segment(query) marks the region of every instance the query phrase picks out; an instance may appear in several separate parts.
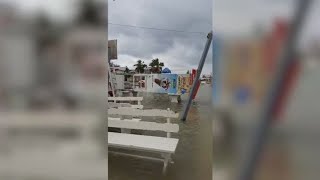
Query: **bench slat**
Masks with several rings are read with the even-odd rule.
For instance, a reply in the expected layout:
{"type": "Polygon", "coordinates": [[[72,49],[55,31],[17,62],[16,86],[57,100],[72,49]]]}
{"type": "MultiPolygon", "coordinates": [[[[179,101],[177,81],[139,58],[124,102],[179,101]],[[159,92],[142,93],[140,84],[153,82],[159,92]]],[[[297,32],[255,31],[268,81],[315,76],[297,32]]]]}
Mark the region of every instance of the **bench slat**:
{"type": "MultiPolygon", "coordinates": [[[[125,119],[123,120],[130,121],[134,121],[137,122],[142,120],[137,118],[133,118],[131,119],[125,119]]],[[[108,121],[112,120],[117,121],[121,121],[121,118],[118,118],[108,117],[108,121]]]]}
{"type": "Polygon", "coordinates": [[[178,118],[179,116],[179,114],[172,111],[165,110],[153,109],[144,110],[136,109],[125,107],[121,107],[117,108],[112,108],[108,109],[108,114],[113,115],[119,115],[134,116],[138,116],[155,117],[159,117],[174,118],[178,118]]]}
{"type": "Polygon", "coordinates": [[[60,113],[62,112],[10,112],[6,113],[0,113],[1,120],[0,123],[0,129],[3,128],[63,128],[76,127],[74,128],[81,127],[91,127],[95,125],[97,120],[99,116],[93,113],[77,112],[76,113],[66,112],[60,113]]]}
{"type": "Polygon", "coordinates": [[[142,105],[131,105],[131,108],[138,109],[143,109],[144,106],[142,105]]]}
{"type": "Polygon", "coordinates": [[[118,133],[108,132],[108,146],[112,147],[129,148],[139,150],[144,150],[153,152],[168,153],[174,153],[176,149],[179,139],[170,138],[158,137],[150,136],[146,136],[130,134],[118,133]]]}
{"type": "Polygon", "coordinates": [[[179,132],[179,126],[178,124],[164,123],[146,122],[141,121],[123,120],[117,120],[108,118],[108,127],[121,128],[132,129],[143,130],[158,131],[171,132],[175,133],[179,132]]]}
{"type": "Polygon", "coordinates": [[[109,102],[108,107],[111,108],[126,107],[130,108],[139,109],[143,109],[144,106],[142,105],[134,105],[127,103],[114,103],[110,104],[109,102]]]}
{"type": "Polygon", "coordinates": [[[110,108],[112,108],[125,107],[139,109],[143,109],[144,106],[142,105],[135,105],[128,103],[110,103],[109,101],[108,106],[110,108]]]}
{"type": "Polygon", "coordinates": [[[108,107],[110,108],[125,107],[131,107],[132,104],[128,103],[120,103],[108,102],[108,107]]]}
{"type": "Polygon", "coordinates": [[[108,97],[108,101],[143,101],[143,97],[108,97]]]}

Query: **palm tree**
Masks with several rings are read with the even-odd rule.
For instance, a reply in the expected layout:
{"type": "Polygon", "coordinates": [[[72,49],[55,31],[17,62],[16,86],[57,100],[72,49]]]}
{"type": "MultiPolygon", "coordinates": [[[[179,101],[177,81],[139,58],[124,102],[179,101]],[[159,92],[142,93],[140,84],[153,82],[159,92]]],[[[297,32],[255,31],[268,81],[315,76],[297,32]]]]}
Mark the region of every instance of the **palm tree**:
{"type": "Polygon", "coordinates": [[[162,69],[163,66],[164,68],[164,64],[163,62],[159,62],[159,59],[157,58],[155,59],[151,60],[153,61],[148,65],[151,67],[151,72],[154,73],[161,73],[162,69]]]}
{"type": "Polygon", "coordinates": [[[36,78],[37,83],[48,83],[52,73],[54,74],[55,68],[51,68],[46,65],[46,61],[51,57],[46,54],[50,51],[51,46],[52,47],[58,47],[59,41],[62,35],[59,29],[59,25],[52,21],[48,15],[42,11],[35,15],[35,39],[35,44],[36,65],[35,63],[36,67],[35,73],[37,73],[37,80],[36,78]]]}
{"type": "Polygon", "coordinates": [[[56,26],[46,14],[42,12],[40,12],[36,17],[36,42],[40,52],[42,51],[42,48],[44,48],[49,45],[54,43],[58,38],[59,34],[55,31],[56,26]]]}
{"type": "Polygon", "coordinates": [[[125,76],[124,74],[125,80],[126,82],[129,77],[130,77],[129,73],[130,71],[128,67],[126,65],[126,68],[124,72],[125,76]]]}
{"type": "Polygon", "coordinates": [[[127,73],[131,72],[130,71],[128,67],[126,65],[126,68],[124,72],[127,73]]]}
{"type": "Polygon", "coordinates": [[[148,66],[145,64],[144,63],[142,60],[138,60],[137,62],[138,63],[133,66],[137,66],[136,67],[135,71],[139,73],[144,73],[145,72],[145,68],[148,66]]]}

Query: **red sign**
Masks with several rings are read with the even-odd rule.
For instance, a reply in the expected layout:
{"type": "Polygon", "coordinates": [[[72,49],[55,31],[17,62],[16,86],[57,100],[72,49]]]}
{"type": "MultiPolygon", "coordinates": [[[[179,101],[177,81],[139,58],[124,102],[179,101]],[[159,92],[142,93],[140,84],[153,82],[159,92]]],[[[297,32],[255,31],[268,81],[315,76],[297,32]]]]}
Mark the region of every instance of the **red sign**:
{"type": "MultiPolygon", "coordinates": [[[[200,86],[200,80],[198,80],[198,81],[195,88],[194,94],[192,96],[193,101],[194,100],[196,96],[200,86]]],[[[197,74],[197,70],[196,69],[192,69],[192,74],[191,77],[193,83],[197,74]]]]}
{"type": "MultiPolygon", "coordinates": [[[[272,76],[275,70],[276,64],[280,54],[289,31],[289,24],[285,21],[278,19],[275,23],[273,32],[272,32],[271,36],[266,39],[265,54],[265,64],[267,75],[270,79],[274,78],[272,76]]],[[[274,119],[279,119],[283,114],[285,107],[287,101],[295,83],[299,74],[300,70],[300,62],[296,58],[289,68],[288,72],[286,74],[284,84],[282,85],[280,94],[274,107],[272,113],[274,119]]]]}
{"type": "Polygon", "coordinates": [[[301,69],[301,65],[299,60],[294,60],[294,61],[289,68],[288,72],[286,74],[284,83],[281,88],[281,91],[273,110],[273,118],[276,119],[280,118],[283,114],[286,103],[294,86],[296,82],[301,69]]]}
{"type": "Polygon", "coordinates": [[[280,19],[276,21],[274,25],[274,28],[270,36],[266,38],[265,55],[264,53],[265,61],[265,65],[267,72],[269,75],[273,74],[274,68],[281,49],[282,49],[284,41],[287,36],[289,28],[289,24],[285,21],[280,19]]]}

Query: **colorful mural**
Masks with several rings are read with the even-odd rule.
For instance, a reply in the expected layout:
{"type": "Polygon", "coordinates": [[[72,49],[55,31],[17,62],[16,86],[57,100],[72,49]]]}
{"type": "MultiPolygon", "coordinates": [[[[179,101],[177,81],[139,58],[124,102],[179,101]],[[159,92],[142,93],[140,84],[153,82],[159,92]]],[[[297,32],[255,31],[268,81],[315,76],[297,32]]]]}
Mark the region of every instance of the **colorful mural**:
{"type": "Polygon", "coordinates": [[[151,75],[152,79],[152,85],[150,89],[148,86],[148,91],[150,92],[161,93],[176,94],[177,92],[177,81],[178,75],[176,74],[155,74],[151,75]]]}
{"type": "Polygon", "coordinates": [[[274,68],[277,62],[277,58],[280,54],[283,43],[288,32],[288,23],[284,21],[279,21],[277,20],[270,31],[265,34],[262,34],[248,38],[233,40],[232,42],[222,41],[221,37],[213,39],[213,60],[214,58],[213,67],[213,96],[214,104],[218,104],[223,100],[219,98],[227,97],[229,103],[229,99],[234,103],[238,104],[259,103],[261,102],[266,93],[267,87],[274,73],[274,68]]]}
{"type": "Polygon", "coordinates": [[[178,75],[176,74],[137,74],[139,75],[134,75],[134,89],[137,91],[142,91],[156,93],[162,93],[177,94],[177,89],[178,75]]]}
{"type": "Polygon", "coordinates": [[[178,95],[189,93],[192,85],[191,76],[190,74],[141,74],[137,74],[135,75],[134,76],[134,87],[135,91],[145,92],[158,93],[162,93],[178,95]]]}
{"type": "Polygon", "coordinates": [[[178,76],[178,92],[176,93],[180,94],[184,94],[189,93],[192,85],[192,80],[191,82],[190,74],[181,74],[179,75],[178,76]]]}

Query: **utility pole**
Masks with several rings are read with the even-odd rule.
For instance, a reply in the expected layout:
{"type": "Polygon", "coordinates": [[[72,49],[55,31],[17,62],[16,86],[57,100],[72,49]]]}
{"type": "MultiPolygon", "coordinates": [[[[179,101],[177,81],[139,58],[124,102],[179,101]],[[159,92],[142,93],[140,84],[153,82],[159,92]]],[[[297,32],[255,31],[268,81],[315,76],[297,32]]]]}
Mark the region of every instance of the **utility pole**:
{"type": "Polygon", "coordinates": [[[209,49],[212,41],[212,37],[213,35],[212,31],[210,32],[209,32],[207,36],[207,40],[203,53],[201,57],[197,71],[196,76],[193,82],[193,84],[191,90],[189,94],[188,100],[185,106],[184,107],[183,111],[181,115],[180,119],[184,121],[186,120],[188,113],[189,110],[192,102],[192,98],[195,93],[196,93],[196,89],[201,73],[207,56],[208,52],[209,49]]]}

